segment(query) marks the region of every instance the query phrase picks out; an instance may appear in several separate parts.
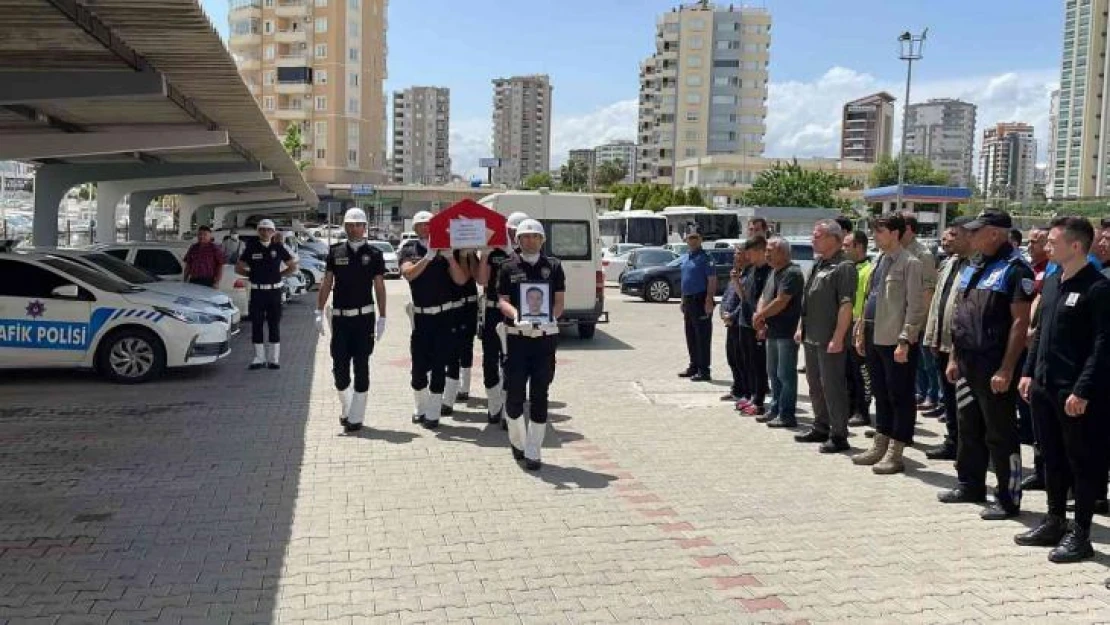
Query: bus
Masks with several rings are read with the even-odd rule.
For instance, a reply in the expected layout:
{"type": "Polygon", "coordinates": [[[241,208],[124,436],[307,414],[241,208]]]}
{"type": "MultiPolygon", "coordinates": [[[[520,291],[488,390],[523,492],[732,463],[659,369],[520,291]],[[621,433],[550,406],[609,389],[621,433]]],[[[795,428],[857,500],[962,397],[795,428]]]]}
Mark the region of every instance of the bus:
{"type": "Polygon", "coordinates": [[[644,210],[630,210],[626,211],[609,211],[602,214],[598,217],[600,234],[603,242],[608,246],[620,243],[632,243],[648,246],[661,246],[667,242],[667,221],[665,217],[652,211],[644,210]]]}
{"type": "Polygon", "coordinates": [[[696,206],[674,206],[663,209],[663,215],[667,222],[668,234],[668,242],[680,242],[684,240],[687,233],[695,230],[701,234],[703,239],[709,241],[720,239],[738,239],[741,233],[739,216],[736,212],[696,206]]]}

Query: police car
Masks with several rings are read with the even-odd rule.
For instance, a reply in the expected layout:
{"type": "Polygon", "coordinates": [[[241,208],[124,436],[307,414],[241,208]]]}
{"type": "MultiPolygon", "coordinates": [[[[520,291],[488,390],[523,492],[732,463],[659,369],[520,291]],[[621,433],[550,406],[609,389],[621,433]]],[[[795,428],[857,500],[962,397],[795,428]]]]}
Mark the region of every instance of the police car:
{"type": "Polygon", "coordinates": [[[0,349],[0,368],[93,368],[111,380],[122,383],[138,383],[154,379],[167,368],[210,364],[229,355],[229,325],[218,317],[176,303],[173,297],[136,287],[101,272],[58,256],[30,253],[0,256],[0,349]]]}

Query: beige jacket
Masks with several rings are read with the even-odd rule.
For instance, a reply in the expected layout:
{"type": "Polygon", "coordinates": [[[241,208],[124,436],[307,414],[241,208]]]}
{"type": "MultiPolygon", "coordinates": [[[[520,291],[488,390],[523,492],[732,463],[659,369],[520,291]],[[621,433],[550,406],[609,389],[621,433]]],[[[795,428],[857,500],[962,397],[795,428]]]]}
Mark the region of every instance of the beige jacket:
{"type": "MultiPolygon", "coordinates": [[[[892,262],[881,284],[877,284],[873,287],[878,289],[874,327],[874,344],[884,346],[894,346],[901,338],[915,344],[919,340],[927,314],[924,298],[924,288],[921,261],[903,248],[891,256],[892,262]]],[[[876,261],[873,276],[877,274],[886,253],[876,261]]],[[[861,322],[856,331],[863,331],[861,322]]]]}
{"type": "Polygon", "coordinates": [[[952,272],[956,272],[958,281],[958,273],[969,264],[969,260],[953,255],[944,261],[938,272],[937,288],[934,292],[930,306],[925,332],[924,345],[938,349],[943,352],[950,353],[952,348],[952,338],[951,333],[952,321],[958,290],[958,283],[953,283],[949,293],[948,301],[943,303],[944,308],[941,312],[943,288],[952,272]],[[948,330],[937,335],[937,320],[939,315],[943,315],[942,327],[948,330]]]}

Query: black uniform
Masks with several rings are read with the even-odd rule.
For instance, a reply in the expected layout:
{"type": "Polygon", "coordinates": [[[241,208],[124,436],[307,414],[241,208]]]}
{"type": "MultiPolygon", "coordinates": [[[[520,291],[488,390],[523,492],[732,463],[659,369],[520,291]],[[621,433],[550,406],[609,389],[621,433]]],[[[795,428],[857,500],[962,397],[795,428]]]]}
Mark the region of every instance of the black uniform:
{"type": "Polygon", "coordinates": [[[740,350],[742,358],[741,368],[747,377],[745,386],[750,395],[750,399],[757,408],[762,409],[769,390],[766,361],[766,342],[759,339],[753,324],[753,317],[760,297],[772,272],[772,268],[765,264],[761,266],[752,265],[744,269],[741,275],[741,299],[742,305],[739,326],[740,350]]]}
{"type": "Polygon", "coordinates": [[[502,345],[496,329],[498,324],[504,319],[497,309],[499,301],[498,288],[498,282],[502,265],[512,257],[502,249],[493,249],[488,252],[489,276],[484,292],[486,303],[486,308],[481,333],[483,378],[484,386],[487,390],[498,386],[501,382],[501,370],[503,358],[502,345]]]}
{"type": "MultiPolygon", "coordinates": [[[[411,361],[411,387],[418,392],[428,388],[433,396],[441,396],[444,390],[447,366],[454,355],[452,330],[454,319],[452,306],[454,282],[451,277],[448,260],[437,255],[418,277],[410,282],[413,310],[413,329],[410,342],[411,361]]],[[[407,262],[416,263],[426,256],[428,249],[421,241],[404,247],[399,261],[402,265],[407,262]]],[[[430,421],[437,421],[439,413],[423,415],[430,421]]]]}
{"type": "Polygon", "coordinates": [[[978,258],[962,270],[957,282],[956,304],[952,322],[953,353],[957,359],[962,383],[957,384],[959,436],[956,467],[960,484],[977,493],[984,491],[988,459],[993,463],[998,482],[995,498],[1001,506],[1012,510],[1020,506],[1021,492],[1020,440],[1016,415],[1016,387],[1021,371],[1015,371],[1010,389],[1003,393],[993,393],[990,380],[1002,365],[1012,321],[1011,307],[1012,303],[1029,302],[1034,298],[1034,275],[1031,268],[1011,245],[1005,243],[994,256],[978,258]]]}
{"type": "MultiPolygon", "coordinates": [[[[507,352],[505,363],[506,416],[509,420],[510,440],[515,457],[539,463],[539,452],[548,416],[548,390],[554,374],[558,332],[556,327],[548,333],[541,333],[529,323],[522,323],[520,327],[515,326],[514,320],[506,320],[507,352]],[[536,426],[529,426],[525,442],[516,434],[523,425],[520,421],[526,399],[530,402],[529,421],[536,426]],[[524,443],[523,452],[516,444],[520,442],[524,443]]],[[[498,281],[498,292],[509,300],[522,316],[527,314],[527,306],[522,307],[521,284],[545,285],[548,294],[547,311],[553,313],[555,293],[565,293],[565,275],[559,259],[541,254],[534,264],[527,263],[518,255],[502,263],[498,281]]],[[[554,326],[555,319],[551,319],[550,325],[554,326]]]]}
{"type": "Polygon", "coordinates": [[[335,388],[341,392],[350,386],[352,362],[354,371],[354,392],[365,393],[369,386],[369,359],[373,351],[376,315],[373,288],[376,277],[385,275],[385,266],[382,251],[366,242],[356,250],[348,241],[330,246],[325,267],[334,277],[331,350],[335,388]]]}
{"type": "MultiPolygon", "coordinates": [[[[455,341],[456,356],[451,359],[447,371],[447,379],[458,380],[460,376],[460,369],[470,369],[473,365],[473,343],[477,332],[478,314],[478,290],[473,275],[462,285],[457,285],[452,282],[453,299],[457,307],[453,310],[454,320],[453,324],[455,341]]],[[[466,253],[460,249],[453,252],[457,263],[464,264],[466,259],[466,253]]]]}
{"type": "Polygon", "coordinates": [[[269,342],[275,344],[280,343],[281,293],[282,286],[281,263],[292,261],[292,257],[279,238],[273,237],[269,245],[264,245],[257,239],[249,239],[240,258],[248,266],[251,289],[248,310],[252,325],[252,343],[261,345],[264,341],[263,327],[267,325],[269,342]]]}
{"type": "Polygon", "coordinates": [[[1033,379],[1030,401],[1045,465],[1048,514],[1061,518],[1065,517],[1068,488],[1073,489],[1075,500],[1075,521],[1083,530],[1089,530],[1096,500],[1103,496],[1110,455],[1107,448],[1110,429],[1105,412],[1110,403],[1110,389],[1107,384],[1110,374],[1110,283],[1093,265],[1088,265],[1064,282],[1060,272],[1045,279],[1041,297],[1039,326],[1030,347],[1024,375],[1033,379]],[[1084,415],[1073,417],[1065,414],[1065,401],[1072,394],[1089,402],[1084,415]]]}

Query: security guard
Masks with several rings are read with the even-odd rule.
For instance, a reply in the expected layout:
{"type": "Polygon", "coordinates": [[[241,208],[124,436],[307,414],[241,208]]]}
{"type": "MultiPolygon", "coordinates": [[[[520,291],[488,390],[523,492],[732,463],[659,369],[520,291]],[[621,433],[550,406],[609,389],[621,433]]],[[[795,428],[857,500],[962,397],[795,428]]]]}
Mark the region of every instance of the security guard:
{"type": "Polygon", "coordinates": [[[297,272],[297,261],[289,252],[279,238],[275,238],[276,229],[272,219],[262,219],[257,226],[258,238],[248,241],[236,265],[236,273],[249,278],[251,289],[248,310],[252,326],[252,339],[255,355],[248,369],[255,370],[263,368],[280,369],[280,325],[282,306],[281,297],[282,279],[297,272]],[[264,325],[268,330],[269,345],[264,349],[264,325]]]}
{"type": "Polygon", "coordinates": [[[340,421],[347,433],[361,429],[366,407],[369,384],[369,360],[376,340],[380,340],[386,328],[386,294],[384,281],[385,267],[382,251],[366,242],[367,220],[364,210],[353,208],[346,212],[343,223],[348,239],[330,247],[326,261],[326,272],[319,288],[315,321],[319,335],[325,336],[326,306],[334,285],[334,302],[330,312],[332,331],[330,349],[333,362],[333,375],[343,410],[340,421]],[[351,374],[352,363],[354,372],[353,393],[351,374]],[[374,310],[376,300],[378,314],[376,320],[374,310]]]}
{"type": "Polygon", "coordinates": [[[473,352],[478,320],[478,292],[475,278],[477,271],[477,258],[471,250],[453,250],[454,259],[464,270],[466,281],[461,285],[453,285],[452,312],[453,343],[455,351],[448,364],[441,416],[452,415],[455,401],[468,401],[471,378],[471,368],[473,364],[473,352]]]}
{"type": "Polygon", "coordinates": [[[482,352],[483,382],[486,390],[488,422],[506,424],[503,413],[505,397],[502,382],[502,369],[504,357],[501,338],[497,329],[503,318],[499,313],[498,278],[502,265],[508,260],[516,257],[515,245],[517,225],[529,217],[521,212],[515,212],[507,219],[507,240],[511,243],[503,248],[494,248],[481,254],[477,277],[477,283],[484,288],[484,307],[481,332],[482,352]]]}
{"type": "Polygon", "coordinates": [[[526,219],[519,224],[517,231],[518,255],[503,264],[498,283],[499,309],[506,321],[507,353],[505,366],[506,408],[510,446],[515,460],[524,460],[526,470],[538,470],[541,466],[541,449],[547,425],[548,411],[548,390],[554,374],[558,332],[557,319],[563,314],[565,295],[565,275],[559,259],[542,254],[545,237],[544,228],[538,220],[526,219]],[[530,403],[530,414],[526,423],[522,417],[526,398],[530,403]]]}
{"type": "Polygon", "coordinates": [[[1075,562],[1095,556],[1089,534],[1097,499],[1103,495],[1109,457],[1107,446],[1109,428],[1104,414],[1110,398],[1105,382],[1110,374],[1110,296],[1110,282],[1085,258],[1095,237],[1091,223],[1080,217],[1059,217],[1052,222],[1047,246],[1052,259],[1063,270],[1045,278],[1042,288],[1040,322],[1032,340],[1019,391],[1030,403],[1045,466],[1048,513],[1038,527],[1014,537],[1018,545],[1054,547],[1048,557],[1051,562],[1075,562]],[[1075,523],[1069,528],[1066,519],[1066,504],[1069,488],[1075,496],[1075,523]]]}
{"type": "Polygon", "coordinates": [[[1020,439],[1016,417],[1017,364],[1025,346],[1034,289],[1034,272],[1008,239],[1013,220],[1005,211],[988,209],[962,227],[971,232],[971,246],[980,255],[958,276],[955,308],[951,328],[953,345],[945,375],[956,386],[959,426],[957,457],[958,487],[941,493],[937,497],[943,503],[980,502],[985,500],[988,453],[997,477],[996,501],[992,506],[982,511],[981,517],[986,520],[1006,519],[1019,515],[1021,496],[1020,439]]]}
{"type": "Polygon", "coordinates": [[[411,308],[413,326],[410,343],[411,364],[411,385],[413,389],[415,406],[412,421],[430,429],[438,428],[447,368],[451,358],[456,355],[452,334],[454,318],[450,313],[456,308],[452,297],[453,285],[461,285],[466,282],[465,272],[450,253],[433,251],[429,246],[429,224],[433,215],[425,210],[414,215],[413,226],[419,240],[403,247],[400,257],[401,274],[409,283],[412,299],[411,308]]]}

